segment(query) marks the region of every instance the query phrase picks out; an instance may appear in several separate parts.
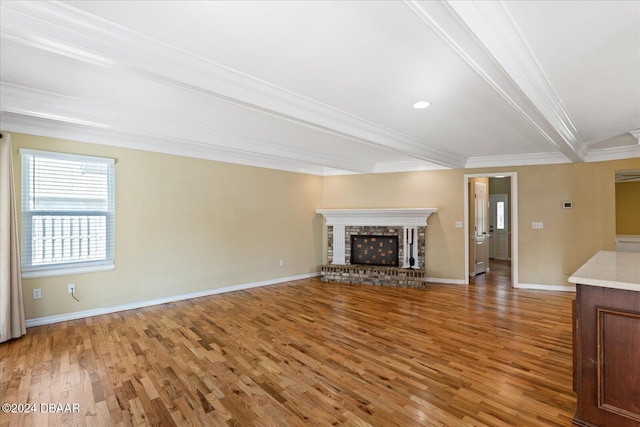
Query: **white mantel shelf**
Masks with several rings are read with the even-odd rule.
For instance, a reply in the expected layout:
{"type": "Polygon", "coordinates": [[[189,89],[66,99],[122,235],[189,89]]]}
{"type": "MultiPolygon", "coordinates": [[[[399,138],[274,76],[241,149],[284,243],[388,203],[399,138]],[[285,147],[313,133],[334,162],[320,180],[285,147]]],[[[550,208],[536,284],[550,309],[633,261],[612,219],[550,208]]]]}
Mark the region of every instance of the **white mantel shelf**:
{"type": "Polygon", "coordinates": [[[325,217],[327,225],[343,225],[380,226],[384,225],[395,226],[426,226],[428,217],[439,210],[435,208],[399,208],[397,209],[319,209],[315,212],[321,214],[325,217]]]}

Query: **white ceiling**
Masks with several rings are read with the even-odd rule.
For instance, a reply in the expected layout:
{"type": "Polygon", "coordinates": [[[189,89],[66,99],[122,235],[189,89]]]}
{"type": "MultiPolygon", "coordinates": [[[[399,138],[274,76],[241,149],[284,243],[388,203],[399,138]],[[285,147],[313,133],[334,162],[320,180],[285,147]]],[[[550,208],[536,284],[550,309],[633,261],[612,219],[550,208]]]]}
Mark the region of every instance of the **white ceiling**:
{"type": "Polygon", "coordinates": [[[640,156],[640,1],[280,1],[0,1],[1,28],[0,63],[0,129],[323,175],[411,170],[593,161],[640,156]],[[421,111],[411,107],[418,100],[429,100],[433,105],[421,111]]]}

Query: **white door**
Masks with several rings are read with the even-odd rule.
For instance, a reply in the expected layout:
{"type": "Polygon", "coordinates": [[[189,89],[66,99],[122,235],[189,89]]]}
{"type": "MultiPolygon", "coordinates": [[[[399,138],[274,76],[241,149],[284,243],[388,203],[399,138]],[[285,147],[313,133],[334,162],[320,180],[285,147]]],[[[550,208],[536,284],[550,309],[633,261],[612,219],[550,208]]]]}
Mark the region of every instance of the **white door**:
{"type": "Polygon", "coordinates": [[[507,260],[509,257],[509,250],[508,246],[509,240],[508,207],[508,194],[489,195],[489,232],[491,237],[489,244],[489,257],[494,259],[507,260]]]}
{"type": "Polygon", "coordinates": [[[488,214],[487,204],[487,191],[485,183],[474,182],[474,201],[475,231],[474,235],[475,241],[475,274],[480,274],[486,272],[488,267],[489,252],[488,245],[488,231],[486,228],[488,224],[487,218],[488,214]]]}

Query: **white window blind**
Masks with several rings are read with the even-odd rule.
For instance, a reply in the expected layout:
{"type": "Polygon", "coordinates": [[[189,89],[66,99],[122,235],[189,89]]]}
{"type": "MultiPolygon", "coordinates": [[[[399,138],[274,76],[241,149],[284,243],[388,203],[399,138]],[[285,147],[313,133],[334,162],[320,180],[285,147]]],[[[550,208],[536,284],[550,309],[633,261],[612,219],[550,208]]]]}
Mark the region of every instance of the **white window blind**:
{"type": "Polygon", "coordinates": [[[22,164],[22,268],[24,277],[33,277],[66,274],[109,269],[114,268],[114,235],[115,217],[114,213],[115,161],[111,159],[20,149],[22,164]]]}

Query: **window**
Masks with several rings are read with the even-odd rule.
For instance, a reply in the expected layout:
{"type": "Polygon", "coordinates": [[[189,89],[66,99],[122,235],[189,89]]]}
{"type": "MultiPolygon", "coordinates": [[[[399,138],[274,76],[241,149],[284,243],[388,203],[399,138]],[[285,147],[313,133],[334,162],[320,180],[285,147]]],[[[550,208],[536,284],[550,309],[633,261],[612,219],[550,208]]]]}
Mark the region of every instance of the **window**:
{"type": "Polygon", "coordinates": [[[497,229],[502,230],[505,228],[505,203],[501,201],[497,202],[496,206],[497,212],[497,229]]]}
{"type": "Polygon", "coordinates": [[[114,269],[114,179],[115,161],[111,159],[29,150],[20,150],[22,161],[22,271],[24,277],[38,277],[114,269]]]}

